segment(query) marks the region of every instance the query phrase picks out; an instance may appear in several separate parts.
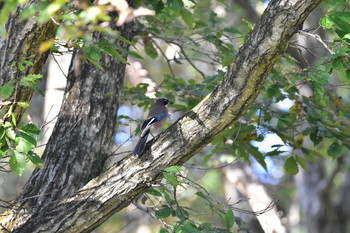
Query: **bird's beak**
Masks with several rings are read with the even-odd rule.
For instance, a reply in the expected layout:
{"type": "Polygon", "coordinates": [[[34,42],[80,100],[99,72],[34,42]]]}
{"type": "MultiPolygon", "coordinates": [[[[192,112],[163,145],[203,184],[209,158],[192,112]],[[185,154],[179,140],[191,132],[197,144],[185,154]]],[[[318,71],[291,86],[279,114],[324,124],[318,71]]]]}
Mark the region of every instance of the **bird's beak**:
{"type": "Polygon", "coordinates": [[[169,100],[168,99],[168,104],[174,104],[174,102],[173,102],[169,100]]]}

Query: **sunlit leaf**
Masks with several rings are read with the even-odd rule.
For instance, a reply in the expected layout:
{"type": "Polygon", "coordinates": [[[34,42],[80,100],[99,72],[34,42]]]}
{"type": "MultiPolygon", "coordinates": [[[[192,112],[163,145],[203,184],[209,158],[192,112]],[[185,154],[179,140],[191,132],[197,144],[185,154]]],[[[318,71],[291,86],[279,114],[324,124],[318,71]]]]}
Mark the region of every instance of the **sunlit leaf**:
{"type": "Polygon", "coordinates": [[[15,130],[14,129],[10,127],[11,128],[6,128],[5,131],[6,136],[11,139],[14,140],[15,140],[16,134],[15,130]]]}
{"type": "Polygon", "coordinates": [[[171,172],[176,173],[181,171],[182,169],[180,167],[176,166],[172,166],[170,167],[169,167],[165,169],[163,169],[167,172],[171,172]]]}
{"type": "Polygon", "coordinates": [[[21,153],[15,150],[14,150],[10,158],[9,165],[10,163],[10,168],[14,171],[19,175],[21,176],[25,170],[26,166],[26,156],[21,153]]]}
{"type": "Polygon", "coordinates": [[[30,105],[28,102],[18,102],[17,104],[23,108],[27,109],[28,107],[29,109],[30,105]]]}
{"type": "Polygon", "coordinates": [[[13,86],[14,81],[11,81],[7,83],[1,87],[0,91],[0,95],[5,99],[6,99],[13,93],[14,89],[14,84],[13,86]]]}
{"type": "Polygon", "coordinates": [[[167,172],[163,172],[163,175],[166,180],[174,187],[176,187],[178,183],[177,177],[176,176],[172,174],[167,172]]]}
{"type": "Polygon", "coordinates": [[[328,16],[325,16],[321,18],[320,25],[327,29],[331,28],[332,27],[334,23],[332,19],[328,16]]]}
{"type": "Polygon", "coordinates": [[[41,131],[39,130],[37,126],[31,123],[29,123],[24,125],[19,128],[19,131],[24,133],[29,134],[40,136],[41,135],[41,131]]]}

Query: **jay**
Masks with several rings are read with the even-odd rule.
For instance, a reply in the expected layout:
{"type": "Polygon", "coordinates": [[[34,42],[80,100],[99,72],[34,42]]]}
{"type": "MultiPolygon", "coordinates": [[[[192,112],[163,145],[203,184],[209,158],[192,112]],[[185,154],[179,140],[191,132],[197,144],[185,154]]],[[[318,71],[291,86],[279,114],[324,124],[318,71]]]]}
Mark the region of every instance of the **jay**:
{"type": "Polygon", "coordinates": [[[147,117],[144,121],[141,128],[140,138],[133,152],[134,155],[139,156],[143,153],[148,136],[150,132],[151,128],[158,128],[162,127],[166,120],[168,115],[168,110],[166,106],[168,104],[173,104],[173,102],[172,102],[167,99],[163,97],[157,99],[151,108],[147,117]]]}

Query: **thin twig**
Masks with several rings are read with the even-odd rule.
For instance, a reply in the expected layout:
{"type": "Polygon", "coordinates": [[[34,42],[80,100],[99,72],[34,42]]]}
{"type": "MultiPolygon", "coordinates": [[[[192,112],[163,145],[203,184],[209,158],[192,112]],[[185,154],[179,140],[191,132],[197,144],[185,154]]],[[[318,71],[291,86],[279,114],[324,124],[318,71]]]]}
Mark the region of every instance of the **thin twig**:
{"type": "Polygon", "coordinates": [[[166,60],[168,67],[169,70],[173,78],[174,76],[175,78],[175,75],[170,63],[170,59],[168,59],[166,55],[160,47],[156,42],[155,40],[151,39],[153,43],[158,49],[162,55],[166,60]]]}
{"type": "Polygon", "coordinates": [[[67,77],[60,65],[59,62],[58,62],[53,54],[50,55],[53,57],[53,58],[55,62],[64,76],[67,80],[67,77]]]}
{"type": "Polygon", "coordinates": [[[325,49],[329,51],[330,54],[335,54],[322,39],[318,34],[314,34],[303,30],[299,30],[299,33],[307,35],[314,38],[315,39],[321,43],[325,49]]]}

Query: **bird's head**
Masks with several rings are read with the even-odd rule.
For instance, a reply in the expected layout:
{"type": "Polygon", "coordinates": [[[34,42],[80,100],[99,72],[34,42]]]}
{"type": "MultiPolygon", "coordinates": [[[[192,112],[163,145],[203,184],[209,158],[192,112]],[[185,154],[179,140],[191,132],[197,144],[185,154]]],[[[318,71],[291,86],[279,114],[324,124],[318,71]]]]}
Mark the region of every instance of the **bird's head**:
{"type": "Polygon", "coordinates": [[[165,105],[169,104],[173,104],[174,103],[166,98],[162,97],[161,97],[157,99],[156,102],[157,104],[161,104],[165,105]]]}

